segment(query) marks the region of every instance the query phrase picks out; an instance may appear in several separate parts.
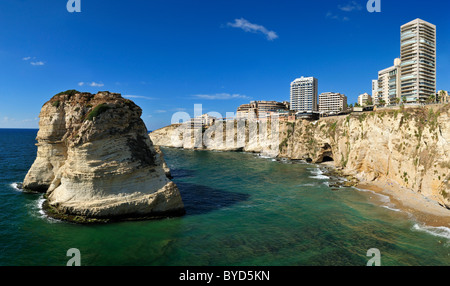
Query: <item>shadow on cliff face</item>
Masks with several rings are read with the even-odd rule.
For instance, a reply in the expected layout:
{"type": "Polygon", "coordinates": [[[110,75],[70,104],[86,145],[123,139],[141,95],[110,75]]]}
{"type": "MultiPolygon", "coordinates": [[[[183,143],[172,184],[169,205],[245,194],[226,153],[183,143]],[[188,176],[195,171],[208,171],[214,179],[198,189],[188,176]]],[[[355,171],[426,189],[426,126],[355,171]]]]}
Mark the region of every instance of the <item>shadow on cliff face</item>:
{"type": "Polygon", "coordinates": [[[179,182],[175,179],[174,181],[178,187],[186,210],[186,215],[196,215],[203,214],[223,208],[229,207],[235,204],[249,199],[250,195],[241,193],[232,192],[216,189],[206,186],[191,183],[179,182]]]}

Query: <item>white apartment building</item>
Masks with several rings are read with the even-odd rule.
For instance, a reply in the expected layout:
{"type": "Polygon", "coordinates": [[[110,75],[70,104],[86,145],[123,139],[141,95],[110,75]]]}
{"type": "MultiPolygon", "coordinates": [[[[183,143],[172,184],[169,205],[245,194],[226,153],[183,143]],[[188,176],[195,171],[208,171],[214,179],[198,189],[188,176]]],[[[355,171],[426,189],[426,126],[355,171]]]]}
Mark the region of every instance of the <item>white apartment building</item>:
{"type": "Polygon", "coordinates": [[[373,103],[376,104],[378,104],[378,95],[377,97],[378,91],[378,80],[372,80],[372,95],[371,95],[373,103]]]}
{"type": "Polygon", "coordinates": [[[368,105],[368,103],[372,101],[372,97],[371,95],[367,93],[363,93],[358,96],[358,102],[359,106],[364,106],[368,105]]]}
{"type": "Polygon", "coordinates": [[[318,110],[317,104],[318,94],[318,80],[313,77],[303,77],[297,78],[291,83],[290,100],[290,109],[295,111],[304,112],[312,112],[318,110]]]}
{"type": "Polygon", "coordinates": [[[401,97],[405,97],[408,102],[424,101],[429,97],[436,94],[436,26],[420,19],[416,19],[401,26],[401,97]]]}
{"type": "Polygon", "coordinates": [[[401,84],[400,80],[401,68],[401,60],[397,58],[394,61],[394,66],[388,68],[383,70],[379,71],[378,76],[378,87],[376,99],[376,103],[379,104],[382,99],[386,105],[393,105],[398,103],[401,97],[401,84]]]}
{"type": "Polygon", "coordinates": [[[323,114],[338,113],[342,111],[346,111],[347,109],[347,97],[343,94],[331,92],[324,92],[326,93],[321,93],[319,96],[319,113],[323,114]]]}

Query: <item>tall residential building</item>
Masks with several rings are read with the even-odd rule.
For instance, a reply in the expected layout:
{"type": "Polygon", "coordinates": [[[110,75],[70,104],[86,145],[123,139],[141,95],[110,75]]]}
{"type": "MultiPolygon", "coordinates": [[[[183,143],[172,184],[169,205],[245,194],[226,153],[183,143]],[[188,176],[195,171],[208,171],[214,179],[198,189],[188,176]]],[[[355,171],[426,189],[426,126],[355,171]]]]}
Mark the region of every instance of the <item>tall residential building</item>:
{"type": "Polygon", "coordinates": [[[382,99],[386,105],[393,105],[397,103],[396,97],[399,101],[401,97],[401,83],[400,79],[401,69],[401,60],[397,58],[394,61],[394,66],[388,68],[378,72],[378,90],[377,94],[376,103],[379,104],[382,99]]]}
{"type": "Polygon", "coordinates": [[[294,80],[291,84],[290,100],[291,106],[290,105],[291,110],[303,112],[312,112],[318,110],[317,106],[318,92],[318,80],[313,77],[303,77],[303,76],[294,80]]]}
{"type": "Polygon", "coordinates": [[[374,104],[378,104],[378,95],[377,97],[378,91],[378,80],[372,80],[372,93],[371,97],[374,104]]]}
{"type": "Polygon", "coordinates": [[[364,106],[369,105],[370,102],[372,102],[372,96],[367,93],[365,93],[358,96],[358,102],[359,106],[364,106]]]}
{"type": "Polygon", "coordinates": [[[322,113],[338,113],[342,111],[346,111],[347,109],[347,97],[343,94],[331,92],[327,92],[325,93],[321,93],[319,96],[319,112],[322,113]]]}
{"type": "Polygon", "coordinates": [[[424,101],[429,97],[435,95],[436,91],[436,26],[420,19],[416,19],[401,26],[401,97],[405,97],[407,102],[424,101]]]}

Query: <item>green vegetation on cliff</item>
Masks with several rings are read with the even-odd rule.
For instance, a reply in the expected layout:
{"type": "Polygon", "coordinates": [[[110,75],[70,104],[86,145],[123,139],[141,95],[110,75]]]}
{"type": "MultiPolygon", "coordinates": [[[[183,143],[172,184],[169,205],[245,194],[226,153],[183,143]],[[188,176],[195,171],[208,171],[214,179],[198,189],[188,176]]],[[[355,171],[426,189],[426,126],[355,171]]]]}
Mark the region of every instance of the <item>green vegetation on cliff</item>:
{"type": "Polygon", "coordinates": [[[73,90],[69,90],[61,92],[55,95],[56,96],[64,95],[68,95],[69,97],[80,93],[79,91],[75,90],[71,89],[73,90]]]}
{"type": "Polygon", "coordinates": [[[92,121],[95,117],[97,117],[102,113],[110,109],[110,108],[107,104],[103,103],[98,105],[90,112],[86,118],[86,120],[92,121]]]}

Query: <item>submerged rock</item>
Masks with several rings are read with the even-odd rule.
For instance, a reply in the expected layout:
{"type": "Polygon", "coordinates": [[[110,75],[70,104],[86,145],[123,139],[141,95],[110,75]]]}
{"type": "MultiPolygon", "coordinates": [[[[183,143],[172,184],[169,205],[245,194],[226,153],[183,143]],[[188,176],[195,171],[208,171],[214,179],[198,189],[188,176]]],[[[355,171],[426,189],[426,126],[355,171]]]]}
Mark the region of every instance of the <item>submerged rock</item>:
{"type": "Polygon", "coordinates": [[[178,188],[168,177],[169,171],[161,154],[157,153],[147,134],[147,130],[141,118],[142,110],[130,100],[123,98],[120,94],[105,92],[94,94],[69,91],[55,96],[43,106],[40,115],[37,158],[26,176],[23,185],[24,189],[46,193],[46,209],[50,215],[79,222],[98,219],[107,220],[172,216],[184,214],[184,206],[178,188]]]}

